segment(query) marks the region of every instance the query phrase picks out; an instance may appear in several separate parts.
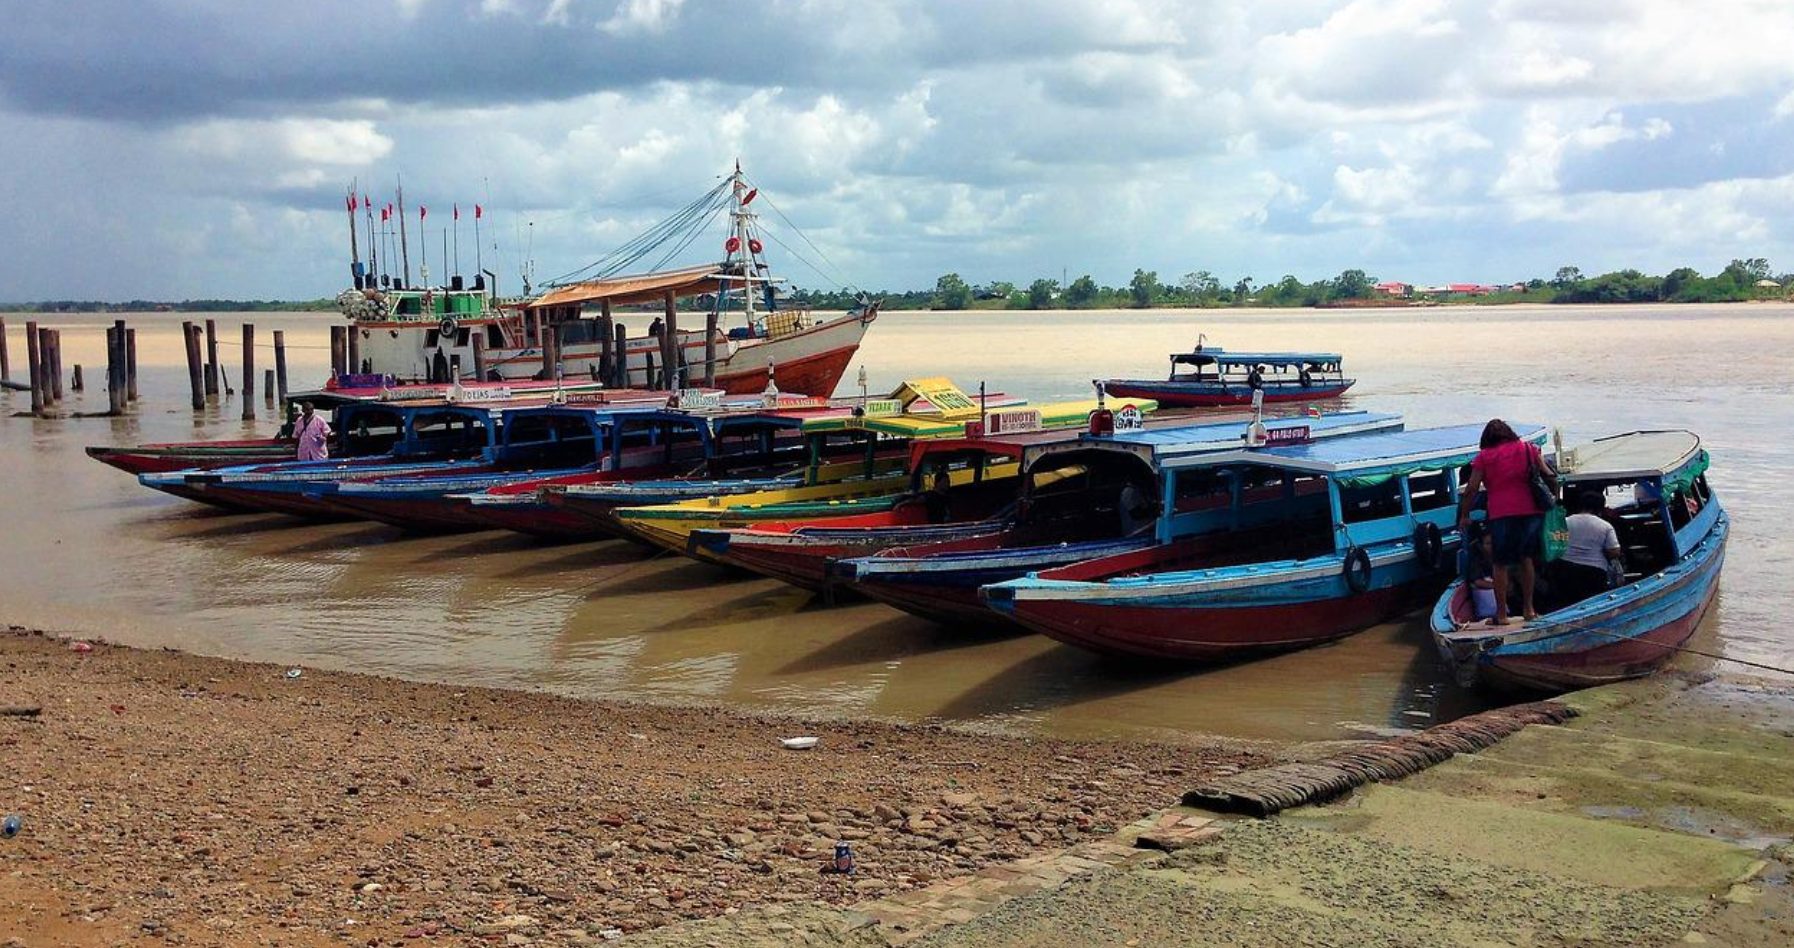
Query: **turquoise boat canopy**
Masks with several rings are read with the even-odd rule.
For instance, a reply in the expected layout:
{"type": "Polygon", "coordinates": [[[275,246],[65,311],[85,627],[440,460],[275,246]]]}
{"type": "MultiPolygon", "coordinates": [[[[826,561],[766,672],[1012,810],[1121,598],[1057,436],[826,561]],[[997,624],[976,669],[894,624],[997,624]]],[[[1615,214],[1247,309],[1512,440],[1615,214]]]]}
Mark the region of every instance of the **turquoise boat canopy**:
{"type": "MultiPolygon", "coordinates": [[[[1212,466],[1245,462],[1323,475],[1346,487],[1369,487],[1413,473],[1447,470],[1468,464],[1479,451],[1483,423],[1386,432],[1333,439],[1301,445],[1249,449],[1181,459],[1167,463],[1167,467],[1174,470],[1198,466],[1212,466]]],[[[1544,425],[1511,424],[1518,435],[1528,443],[1543,444],[1547,437],[1544,425]]]]}
{"type": "Polygon", "coordinates": [[[1659,479],[1668,491],[1683,490],[1708,469],[1709,457],[1696,434],[1685,430],[1632,431],[1600,439],[1566,450],[1564,483],[1659,479]]]}
{"type": "MultiPolygon", "coordinates": [[[[1103,435],[1084,435],[1030,448],[1024,456],[1024,467],[1030,467],[1040,457],[1076,450],[1103,449],[1129,451],[1156,465],[1171,458],[1221,451],[1242,446],[1249,421],[1236,416],[1236,420],[1176,425],[1152,424],[1140,429],[1120,431],[1103,435]]],[[[1401,414],[1361,411],[1347,411],[1314,416],[1295,416],[1263,420],[1268,432],[1307,429],[1309,437],[1318,439],[1350,437],[1377,432],[1401,430],[1404,422],[1401,414]]]]}

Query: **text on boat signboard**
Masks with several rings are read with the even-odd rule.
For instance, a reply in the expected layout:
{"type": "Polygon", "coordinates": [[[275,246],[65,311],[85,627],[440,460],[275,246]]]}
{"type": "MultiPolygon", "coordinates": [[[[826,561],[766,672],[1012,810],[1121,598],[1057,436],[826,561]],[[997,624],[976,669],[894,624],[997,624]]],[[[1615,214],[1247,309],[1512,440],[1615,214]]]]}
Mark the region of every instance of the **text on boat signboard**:
{"type": "Polygon", "coordinates": [[[1143,414],[1139,408],[1132,404],[1128,404],[1113,413],[1114,431],[1135,431],[1144,429],[1144,419],[1143,414]]]}

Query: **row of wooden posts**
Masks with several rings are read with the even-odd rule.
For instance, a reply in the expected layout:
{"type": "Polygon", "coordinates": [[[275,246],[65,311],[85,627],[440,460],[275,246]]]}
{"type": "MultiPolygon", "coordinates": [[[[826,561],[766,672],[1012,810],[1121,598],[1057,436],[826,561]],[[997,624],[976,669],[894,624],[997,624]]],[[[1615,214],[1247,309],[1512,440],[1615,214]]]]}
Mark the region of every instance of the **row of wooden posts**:
{"type": "MultiPolygon", "coordinates": [[[[0,316],[0,386],[31,391],[31,413],[42,416],[64,398],[61,330],[39,327],[35,321],[25,323],[29,385],[12,381],[5,318],[0,316]]],[[[204,359],[202,359],[202,328],[191,321],[182,322],[193,409],[203,410],[208,396],[217,396],[222,379],[226,394],[230,394],[228,380],[224,380],[219,364],[216,320],[206,319],[203,328],[204,359]]],[[[138,399],[136,330],[119,319],[107,328],[107,372],[108,414],[119,415],[138,399]]],[[[264,371],[263,392],[267,407],[284,406],[289,395],[284,331],[273,331],[274,367],[264,371]]],[[[246,322],[242,327],[242,416],[246,421],[255,419],[255,326],[246,322]]],[[[78,393],[84,389],[83,367],[74,364],[70,388],[78,393]]]]}
{"type": "MultiPolygon", "coordinates": [[[[43,415],[64,399],[62,330],[38,326],[35,321],[27,321],[25,331],[28,383],[16,383],[11,377],[11,363],[4,317],[0,317],[0,387],[30,391],[32,415],[43,415]]],[[[122,414],[128,403],[137,400],[136,348],[135,330],[126,327],[121,319],[107,329],[107,386],[109,405],[108,414],[122,414]]],[[[72,367],[69,389],[80,393],[85,387],[83,367],[77,364],[72,367]]]]}

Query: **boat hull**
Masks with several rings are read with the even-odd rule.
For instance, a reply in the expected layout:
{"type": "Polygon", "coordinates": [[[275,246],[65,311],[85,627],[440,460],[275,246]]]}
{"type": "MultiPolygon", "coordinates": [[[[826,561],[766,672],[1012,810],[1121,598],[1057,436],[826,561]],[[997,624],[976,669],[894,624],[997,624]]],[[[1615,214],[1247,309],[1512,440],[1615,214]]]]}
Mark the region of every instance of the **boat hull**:
{"type": "Polygon", "coordinates": [[[997,534],[960,543],[887,550],[875,555],[834,562],[830,567],[831,576],[860,594],[940,624],[1023,628],[1013,619],[989,608],[978,594],[981,587],[1009,581],[1033,572],[1147,547],[1151,540],[1123,540],[1001,548],[1003,535],[997,534]]]}
{"type": "MultiPolygon", "coordinates": [[[[1235,407],[1252,405],[1252,390],[1242,385],[1223,385],[1211,382],[1187,383],[1170,380],[1106,380],[1103,385],[1108,396],[1121,399],[1134,398],[1156,400],[1161,406],[1180,407],[1235,407]]],[[[1353,385],[1355,380],[1345,380],[1338,383],[1317,384],[1306,387],[1298,386],[1267,385],[1263,390],[1265,404],[1323,401],[1339,398],[1353,385]]]]}
{"type": "Polygon", "coordinates": [[[1458,628],[1470,613],[1461,584],[1456,584],[1441,597],[1432,615],[1432,632],[1441,657],[1465,686],[1482,683],[1496,688],[1533,691],[1566,691],[1649,675],[1669,661],[1695,632],[1716,597],[1730,521],[1722,515],[1707,539],[1676,569],[1616,589],[1571,609],[1549,613],[1534,622],[1473,633],[1458,628]]]}
{"type": "Polygon", "coordinates": [[[868,556],[881,550],[916,543],[945,541],[999,533],[1007,526],[1002,522],[983,521],[960,524],[869,527],[864,529],[830,528],[803,528],[790,533],[774,533],[755,530],[702,530],[692,533],[689,548],[726,564],[738,566],[813,591],[828,591],[835,587],[829,568],[830,560],[868,556]]]}
{"type": "MultiPolygon", "coordinates": [[[[1024,625],[1065,643],[1108,655],[1190,662],[1217,662],[1298,649],[1341,638],[1400,615],[1421,604],[1430,593],[1433,573],[1420,565],[1407,543],[1369,552],[1373,568],[1365,589],[1355,591],[1345,579],[1343,558],[1338,554],[1285,563],[1267,563],[1202,570],[1199,564],[1174,574],[1152,576],[1153,550],[1141,555],[1138,579],[1103,582],[1044,582],[1031,578],[984,589],[985,601],[1024,625]]],[[[1197,540],[1196,549],[1203,549],[1208,540],[1197,540]]]]}
{"type": "Polygon", "coordinates": [[[185,444],[145,445],[129,448],[117,448],[92,446],[85,449],[89,457],[130,474],[156,473],[291,461],[297,457],[294,442],[275,439],[254,439],[241,441],[203,442],[185,444]]]}

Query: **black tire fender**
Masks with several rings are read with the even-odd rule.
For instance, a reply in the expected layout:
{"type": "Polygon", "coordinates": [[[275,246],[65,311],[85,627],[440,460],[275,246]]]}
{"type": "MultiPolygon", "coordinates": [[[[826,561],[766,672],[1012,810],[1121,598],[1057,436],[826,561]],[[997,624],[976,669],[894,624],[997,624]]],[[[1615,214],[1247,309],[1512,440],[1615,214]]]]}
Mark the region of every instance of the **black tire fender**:
{"type": "Polygon", "coordinates": [[[446,337],[452,337],[458,330],[458,322],[451,316],[444,316],[439,322],[438,327],[440,335],[446,337]]]}
{"type": "Polygon", "coordinates": [[[1414,554],[1418,563],[1430,572],[1437,572],[1443,564],[1443,540],[1441,532],[1435,523],[1422,522],[1416,525],[1413,537],[1414,554]]]}
{"type": "Polygon", "coordinates": [[[1367,592],[1370,588],[1372,576],[1372,564],[1369,554],[1361,547],[1354,545],[1346,552],[1342,570],[1346,583],[1352,592],[1360,594],[1367,592]]]}

